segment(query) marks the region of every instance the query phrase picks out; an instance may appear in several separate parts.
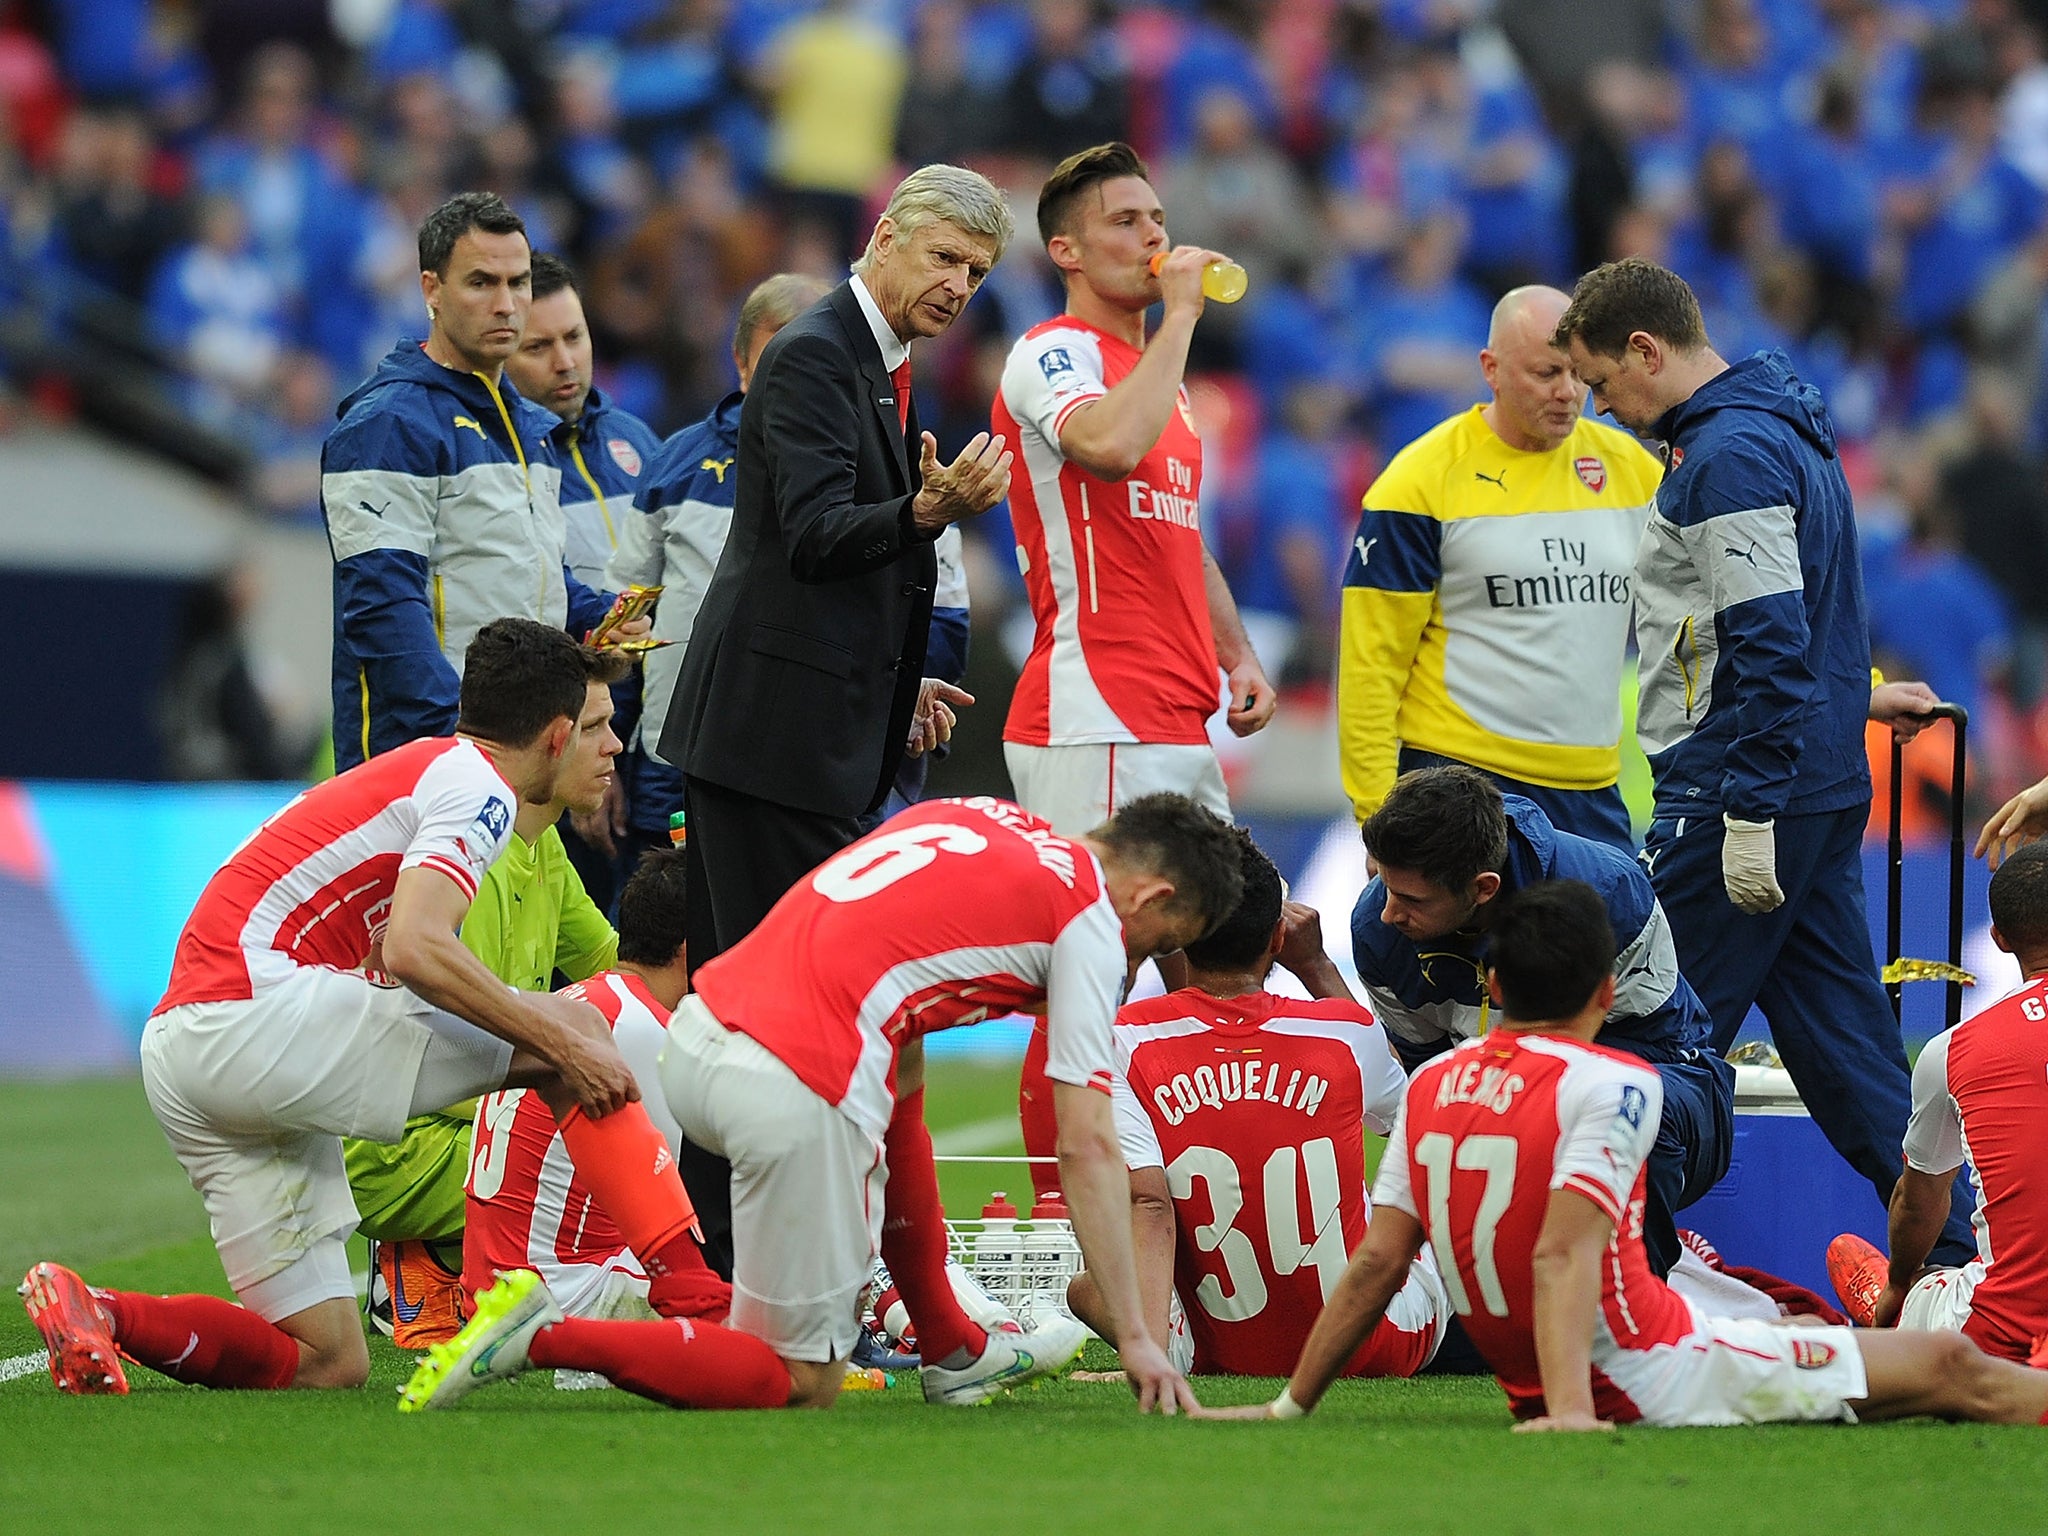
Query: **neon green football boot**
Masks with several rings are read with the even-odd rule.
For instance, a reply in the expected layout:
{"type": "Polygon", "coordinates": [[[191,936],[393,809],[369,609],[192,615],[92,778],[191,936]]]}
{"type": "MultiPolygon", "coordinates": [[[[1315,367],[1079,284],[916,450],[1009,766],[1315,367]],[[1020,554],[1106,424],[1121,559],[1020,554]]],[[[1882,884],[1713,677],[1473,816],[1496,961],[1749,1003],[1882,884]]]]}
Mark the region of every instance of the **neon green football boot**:
{"type": "Polygon", "coordinates": [[[511,1379],[529,1369],[528,1349],[535,1334],[565,1316],[536,1272],[522,1270],[506,1273],[476,1296],[476,1313],[452,1340],[432,1345],[399,1396],[398,1411],[412,1412],[449,1407],[473,1390],[492,1381],[511,1379]]]}

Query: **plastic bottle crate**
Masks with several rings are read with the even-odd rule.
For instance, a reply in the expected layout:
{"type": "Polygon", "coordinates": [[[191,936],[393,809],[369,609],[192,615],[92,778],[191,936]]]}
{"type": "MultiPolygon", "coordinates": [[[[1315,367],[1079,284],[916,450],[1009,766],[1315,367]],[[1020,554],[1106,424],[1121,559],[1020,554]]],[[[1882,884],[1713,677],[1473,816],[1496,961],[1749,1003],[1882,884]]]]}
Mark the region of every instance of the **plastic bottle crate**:
{"type": "Polygon", "coordinates": [[[973,1275],[977,1282],[1028,1327],[1040,1309],[1063,1303],[1067,1284],[1082,1267],[1081,1251],[1070,1220],[1043,1218],[993,1224],[980,1218],[946,1220],[950,1255],[973,1275]]]}

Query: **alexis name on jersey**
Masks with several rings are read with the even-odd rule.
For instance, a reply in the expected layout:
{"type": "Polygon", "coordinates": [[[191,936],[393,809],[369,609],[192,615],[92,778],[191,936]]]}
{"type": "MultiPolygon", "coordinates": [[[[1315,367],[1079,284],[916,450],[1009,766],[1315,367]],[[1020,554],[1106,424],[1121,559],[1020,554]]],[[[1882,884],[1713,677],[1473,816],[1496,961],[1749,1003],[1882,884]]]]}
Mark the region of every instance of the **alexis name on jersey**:
{"type": "Polygon", "coordinates": [[[1152,1100],[1168,1126],[1178,1126],[1189,1116],[1203,1109],[1222,1110],[1226,1104],[1245,1102],[1275,1103],[1313,1118],[1321,1106],[1330,1084],[1319,1075],[1292,1069],[1282,1089],[1279,1072],[1263,1073],[1265,1064],[1255,1057],[1240,1062],[1232,1060],[1175,1074],[1171,1080],[1154,1088],[1152,1100]]]}

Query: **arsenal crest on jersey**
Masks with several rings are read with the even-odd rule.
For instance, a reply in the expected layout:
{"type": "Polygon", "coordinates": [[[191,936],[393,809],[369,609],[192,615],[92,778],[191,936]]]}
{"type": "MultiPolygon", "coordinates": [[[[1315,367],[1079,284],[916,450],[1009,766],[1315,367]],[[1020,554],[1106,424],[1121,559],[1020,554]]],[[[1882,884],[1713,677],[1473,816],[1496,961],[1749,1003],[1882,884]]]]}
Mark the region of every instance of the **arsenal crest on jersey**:
{"type": "Polygon", "coordinates": [[[1588,455],[1575,458],[1574,467],[1578,476],[1588,489],[1595,493],[1602,491],[1607,481],[1607,471],[1603,460],[1597,456],[1588,455]]]}
{"type": "Polygon", "coordinates": [[[631,443],[622,438],[613,437],[607,440],[607,448],[615,463],[628,475],[638,477],[643,468],[641,457],[631,443]]]}

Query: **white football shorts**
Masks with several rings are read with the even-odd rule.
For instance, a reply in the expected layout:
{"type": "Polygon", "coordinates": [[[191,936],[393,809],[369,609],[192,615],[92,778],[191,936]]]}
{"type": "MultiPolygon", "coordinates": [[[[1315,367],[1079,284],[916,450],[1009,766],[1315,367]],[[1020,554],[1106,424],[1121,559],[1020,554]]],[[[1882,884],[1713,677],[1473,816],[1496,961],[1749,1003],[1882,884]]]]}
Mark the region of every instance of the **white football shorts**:
{"type": "Polygon", "coordinates": [[[1961,1267],[1936,1269],[1921,1278],[1909,1290],[1902,1307],[1898,1325],[1902,1329],[1912,1329],[1961,1332],[1969,1321],[1974,1291],[1987,1272],[1982,1260],[1973,1260],[1961,1267]]]}
{"type": "Polygon", "coordinates": [[[1185,795],[1228,822],[1233,819],[1221,767],[1212,746],[1146,743],[1034,746],[1005,741],[1004,755],[1018,804],[1049,822],[1060,836],[1076,837],[1102,824],[1119,807],[1146,794],[1170,791],[1185,795]]]}
{"type": "Polygon", "coordinates": [[[1645,1423],[1662,1427],[1694,1427],[1796,1421],[1854,1421],[1851,1402],[1867,1395],[1866,1373],[1853,1328],[1839,1327],[1789,1327],[1752,1319],[1706,1318],[1695,1312],[1695,1329],[1685,1340],[1638,1352],[1603,1352],[1597,1364],[1640,1410],[1645,1423]]]}
{"type": "Polygon", "coordinates": [[[245,1305],[272,1323],[323,1300],[354,1297],[343,1245],[359,1220],[342,1160],[341,1136],[397,1142],[410,1115],[440,1108],[503,1085],[512,1045],[428,1004],[401,986],[373,981],[361,973],[306,966],[253,998],[184,1004],[148,1021],[140,1049],[145,1090],[166,1137],[204,1202],[228,1280],[245,1305]]]}
{"type": "Polygon", "coordinates": [[[786,1360],[821,1363],[848,1358],[858,1337],[860,1301],[879,1251],[887,1173],[883,1145],[800,1080],[791,1069],[755,1040],[720,1023],[699,997],[691,993],[676,1010],[658,1068],[662,1092],[688,1139],[731,1162],[734,1275],[730,1325],[761,1339],[786,1360]]]}

